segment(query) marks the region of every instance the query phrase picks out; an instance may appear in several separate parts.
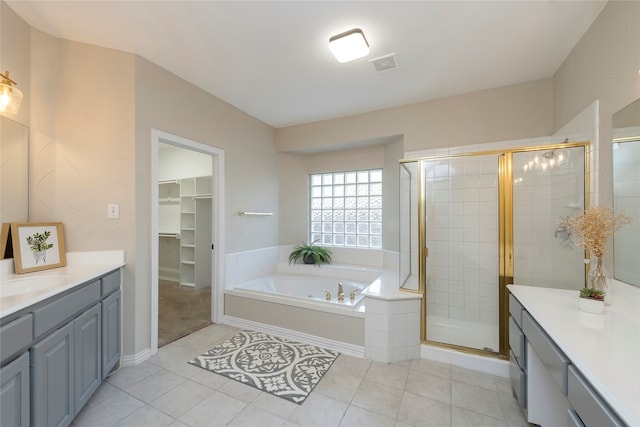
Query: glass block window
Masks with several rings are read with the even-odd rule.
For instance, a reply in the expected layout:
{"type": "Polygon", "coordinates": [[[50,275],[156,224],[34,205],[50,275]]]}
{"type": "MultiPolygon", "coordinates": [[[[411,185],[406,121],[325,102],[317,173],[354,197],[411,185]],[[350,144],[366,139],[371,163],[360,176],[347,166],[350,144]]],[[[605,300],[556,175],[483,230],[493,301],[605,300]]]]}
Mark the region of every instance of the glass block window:
{"type": "Polygon", "coordinates": [[[310,174],[310,241],[317,241],[324,246],[338,246],[372,248],[382,248],[382,169],[310,174]]]}

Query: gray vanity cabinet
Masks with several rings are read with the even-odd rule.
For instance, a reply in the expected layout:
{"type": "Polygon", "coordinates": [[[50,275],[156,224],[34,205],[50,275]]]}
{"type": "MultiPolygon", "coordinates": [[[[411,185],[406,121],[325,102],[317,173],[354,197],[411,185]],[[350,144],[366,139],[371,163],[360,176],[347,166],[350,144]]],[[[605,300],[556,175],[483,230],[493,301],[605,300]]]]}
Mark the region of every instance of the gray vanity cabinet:
{"type": "Polygon", "coordinates": [[[76,413],[82,408],[99,386],[102,380],[101,323],[101,305],[97,304],[74,320],[75,358],[75,373],[74,371],[75,382],[74,405],[76,413]]]}
{"type": "Polygon", "coordinates": [[[121,317],[120,309],[121,305],[121,291],[119,290],[106,297],[101,303],[102,317],[102,379],[104,380],[116,365],[120,359],[121,317]]]}
{"type": "Polygon", "coordinates": [[[509,299],[509,312],[510,374],[514,393],[530,423],[546,426],[591,427],[627,427],[599,393],[573,363],[527,309],[519,300],[510,294],[509,299]]]}
{"type": "MultiPolygon", "coordinates": [[[[103,344],[102,325],[103,301],[95,304],[60,329],[38,343],[31,348],[32,382],[32,419],[35,426],[67,426],[101,384],[103,377],[102,366],[103,344]]],[[[118,300],[106,305],[111,307],[111,312],[120,310],[113,307],[114,303],[120,304],[118,300]]]]}
{"type": "Polygon", "coordinates": [[[75,343],[74,322],[69,322],[61,328],[52,333],[31,348],[31,421],[33,426],[66,426],[70,424],[75,415],[74,404],[74,369],[75,343]]]}
{"type": "Polygon", "coordinates": [[[121,322],[120,270],[116,270],[99,279],[82,284],[71,291],[36,304],[3,319],[0,327],[2,352],[0,411],[0,427],[47,426],[68,426],[91,397],[108,373],[118,364],[120,356],[121,322]]]}
{"type": "Polygon", "coordinates": [[[523,307],[512,294],[509,297],[509,335],[510,357],[510,377],[512,385],[513,394],[526,414],[527,406],[527,375],[526,352],[526,339],[522,329],[522,325],[523,307]]]}
{"type": "Polygon", "coordinates": [[[568,369],[568,399],[571,405],[569,413],[569,426],[588,427],[624,427],[623,423],[599,394],[589,383],[575,366],[571,365],[568,369]]]}
{"type": "Polygon", "coordinates": [[[24,353],[19,357],[0,369],[0,425],[4,427],[29,427],[30,423],[29,388],[29,353],[24,353]]]}

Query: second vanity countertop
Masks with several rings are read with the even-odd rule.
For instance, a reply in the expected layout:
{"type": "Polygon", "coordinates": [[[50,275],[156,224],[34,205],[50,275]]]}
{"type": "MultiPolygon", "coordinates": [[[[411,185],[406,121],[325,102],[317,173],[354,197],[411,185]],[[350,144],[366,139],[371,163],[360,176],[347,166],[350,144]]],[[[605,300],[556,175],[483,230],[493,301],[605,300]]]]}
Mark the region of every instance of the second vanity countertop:
{"type": "Polygon", "coordinates": [[[13,259],[0,261],[1,270],[0,275],[0,318],[3,318],[46,299],[71,289],[76,286],[101,276],[125,265],[123,251],[103,251],[99,252],[84,252],[66,253],[67,265],[64,267],[22,274],[15,274],[13,268],[13,259]]]}
{"type": "Polygon", "coordinates": [[[583,312],[578,309],[578,291],[512,285],[508,286],[509,290],[540,325],[577,368],[625,422],[630,426],[640,426],[640,290],[624,284],[616,284],[613,294],[612,305],[605,308],[604,314],[598,315],[583,312]]]}

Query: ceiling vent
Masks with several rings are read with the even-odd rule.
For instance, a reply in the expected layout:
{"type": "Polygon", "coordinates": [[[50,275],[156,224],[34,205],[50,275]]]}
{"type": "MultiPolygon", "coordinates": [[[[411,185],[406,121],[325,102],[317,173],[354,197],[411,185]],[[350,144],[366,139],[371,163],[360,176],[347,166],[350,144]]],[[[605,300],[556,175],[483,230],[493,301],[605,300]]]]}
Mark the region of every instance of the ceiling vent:
{"type": "Polygon", "coordinates": [[[396,68],[395,53],[390,54],[381,57],[375,58],[369,60],[374,66],[377,72],[381,72],[391,70],[396,68]]]}

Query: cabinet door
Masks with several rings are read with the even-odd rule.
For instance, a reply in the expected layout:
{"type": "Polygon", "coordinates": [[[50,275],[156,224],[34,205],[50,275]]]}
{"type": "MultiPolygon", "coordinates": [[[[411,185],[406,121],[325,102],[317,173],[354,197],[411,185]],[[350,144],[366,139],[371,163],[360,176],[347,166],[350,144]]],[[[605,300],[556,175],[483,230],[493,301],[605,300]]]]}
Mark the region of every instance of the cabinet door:
{"type": "Polygon", "coordinates": [[[30,425],[29,386],[29,353],[25,352],[24,354],[6,366],[0,369],[0,425],[3,427],[27,427],[30,425]]]}
{"type": "Polygon", "coordinates": [[[102,380],[101,347],[101,307],[99,303],[87,310],[74,321],[75,345],[75,370],[74,374],[75,378],[75,412],[78,413],[82,407],[89,399],[99,386],[102,380]]]}
{"type": "Polygon", "coordinates": [[[31,421],[34,426],[66,426],[70,424],[74,416],[74,322],[72,321],[54,332],[33,346],[30,351],[32,371],[31,384],[31,421]]]}
{"type": "Polygon", "coordinates": [[[101,304],[102,306],[102,379],[104,379],[118,362],[120,358],[120,344],[121,318],[120,314],[121,300],[121,291],[119,290],[103,300],[101,304]]]}

